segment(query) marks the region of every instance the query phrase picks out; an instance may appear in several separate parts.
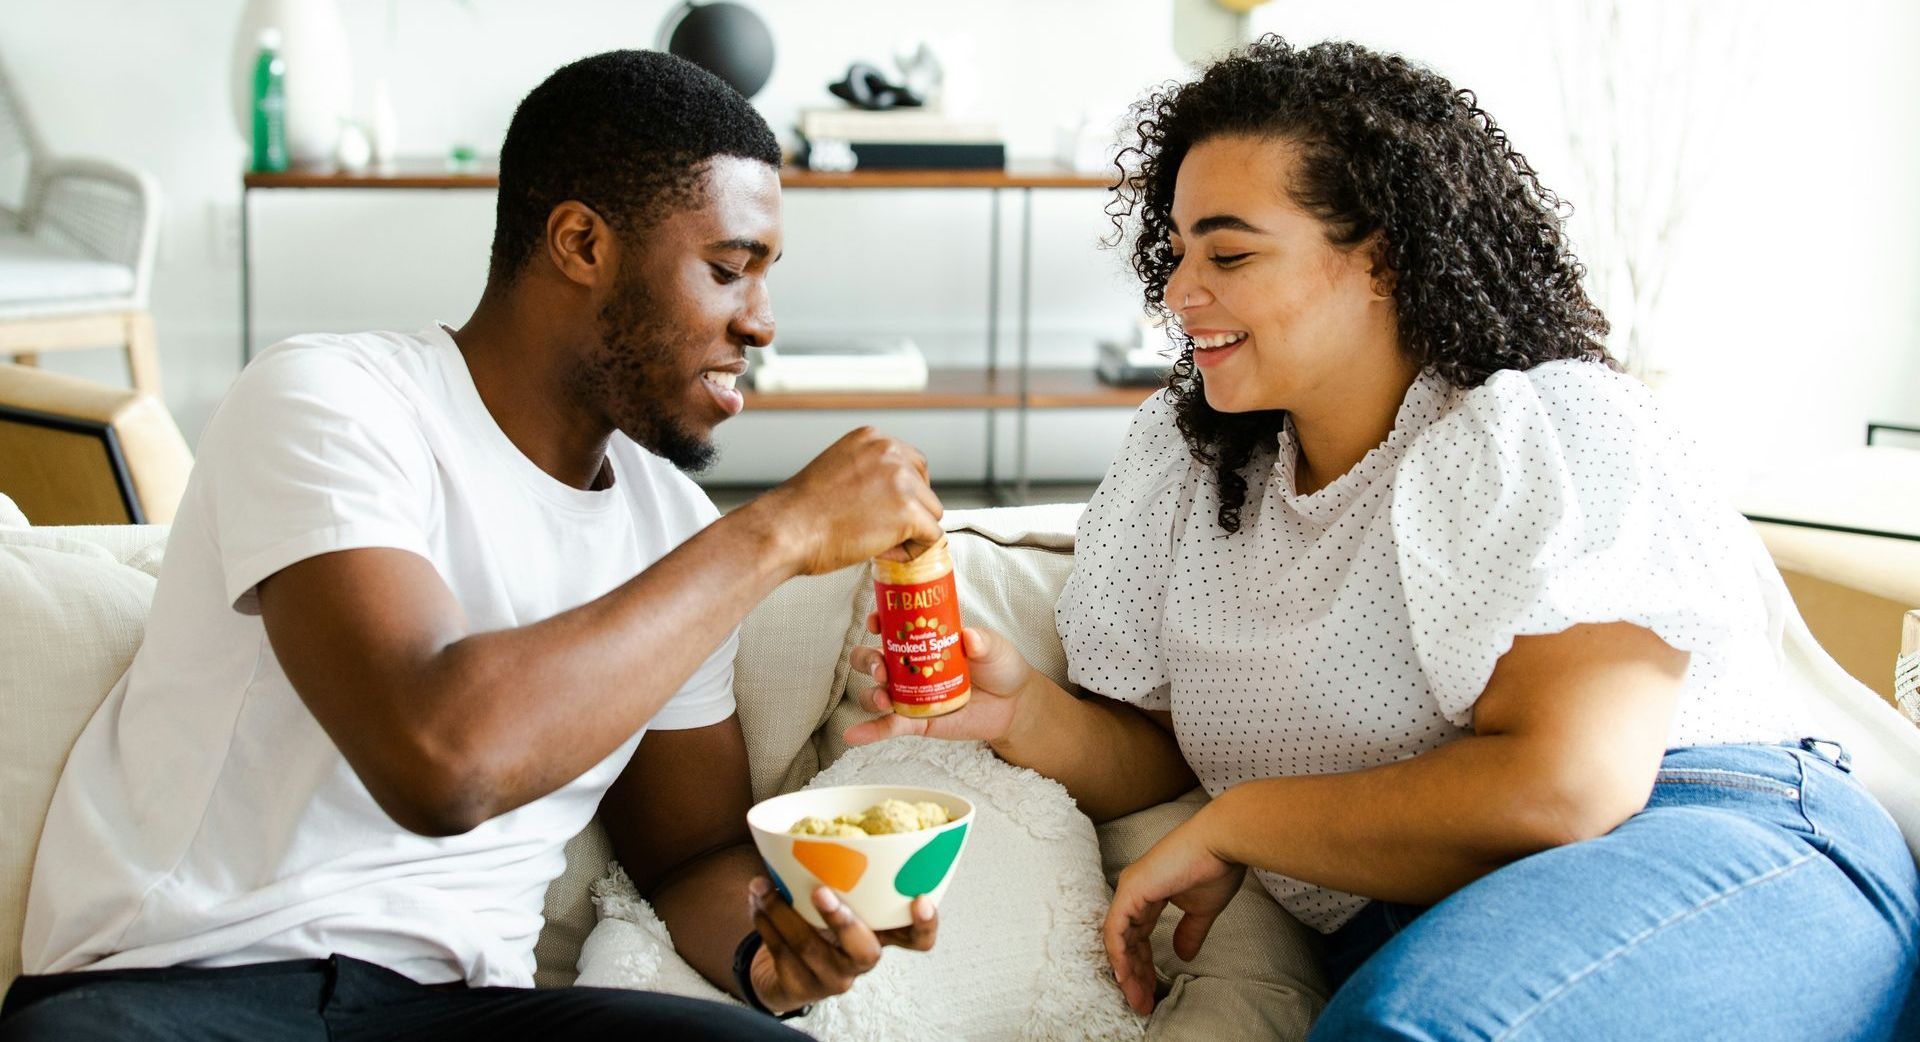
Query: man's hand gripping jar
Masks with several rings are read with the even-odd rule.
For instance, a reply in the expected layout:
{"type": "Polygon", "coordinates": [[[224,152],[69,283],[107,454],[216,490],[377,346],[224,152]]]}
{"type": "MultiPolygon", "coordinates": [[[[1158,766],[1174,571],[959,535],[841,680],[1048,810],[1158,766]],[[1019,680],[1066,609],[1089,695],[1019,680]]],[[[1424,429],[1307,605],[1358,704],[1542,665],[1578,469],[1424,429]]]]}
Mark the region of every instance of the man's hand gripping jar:
{"type": "Polygon", "coordinates": [[[964,707],[970,696],[970,680],[961,637],[961,621],[949,547],[944,537],[906,561],[873,560],[876,603],[891,700],[896,714],[913,717],[933,717],[964,707]]]}

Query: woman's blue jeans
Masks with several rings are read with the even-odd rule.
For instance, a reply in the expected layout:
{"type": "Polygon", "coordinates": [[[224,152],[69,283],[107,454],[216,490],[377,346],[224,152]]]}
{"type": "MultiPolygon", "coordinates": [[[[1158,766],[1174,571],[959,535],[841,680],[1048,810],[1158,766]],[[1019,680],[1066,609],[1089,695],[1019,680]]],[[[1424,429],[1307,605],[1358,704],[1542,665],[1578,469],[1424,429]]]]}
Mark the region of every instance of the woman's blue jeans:
{"type": "Polygon", "coordinates": [[[1604,837],[1542,852],[1486,876],[1427,909],[1375,901],[1328,939],[1330,972],[1341,985],[1313,1031],[1315,1042],[1384,1039],[1727,1040],[1920,1039],[1920,879],[1895,823],[1848,773],[1846,755],[1830,743],[1809,741],[1787,746],[1743,745],[1676,749],[1665,756],[1647,807],[1604,837]]]}

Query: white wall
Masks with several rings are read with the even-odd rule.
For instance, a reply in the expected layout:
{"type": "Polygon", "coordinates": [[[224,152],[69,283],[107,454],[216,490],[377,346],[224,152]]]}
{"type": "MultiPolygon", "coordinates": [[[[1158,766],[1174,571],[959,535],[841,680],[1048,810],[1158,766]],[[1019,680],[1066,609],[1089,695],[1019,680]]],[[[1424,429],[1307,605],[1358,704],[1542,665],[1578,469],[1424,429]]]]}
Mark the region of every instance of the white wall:
{"type": "MultiPolygon", "coordinates": [[[[1920,44],[1920,5],[1908,0],[1759,0],[1718,6],[1772,22],[1759,34],[1751,92],[1735,101],[1704,191],[1677,242],[1659,329],[1663,351],[1677,366],[1660,394],[1727,465],[1732,483],[1783,454],[1810,447],[1858,445],[1870,418],[1920,423],[1920,64],[1910,59],[1920,44]]],[[[1256,10],[1254,26],[1301,42],[1341,37],[1410,55],[1472,89],[1552,187],[1566,188],[1570,160],[1552,60],[1548,4],[1539,0],[1488,0],[1443,4],[1412,0],[1356,0],[1305,4],[1283,1],[1256,10]]],[[[1697,0],[1640,0],[1681,5],[1697,0]]]]}
{"type": "MultiPolygon", "coordinates": [[[[1666,334],[1685,344],[1689,363],[1665,393],[1735,460],[1790,442],[1853,443],[1868,417],[1920,419],[1920,246],[1920,66],[1903,61],[1920,43],[1920,9],[1906,0],[1833,0],[1785,7],[1774,60],[1762,73],[1675,271],[1666,334]]],[[[0,55],[58,151],[109,155],[150,169],[168,192],[169,213],[154,297],[170,406],[192,438],[238,367],[238,277],[233,232],[243,151],[226,95],[240,0],[8,0],[0,6],[0,55]]],[[[755,101],[779,130],[854,58],[880,59],[923,38],[942,49],[959,104],[1003,119],[1014,155],[1045,155],[1054,123],[1088,110],[1109,118],[1144,86],[1181,74],[1171,50],[1170,0],[757,0],[780,49],[773,80],[755,101]]],[[[478,295],[491,228],[491,198],[483,193],[287,193],[254,197],[257,334],[459,322],[478,295]]],[[[987,203],[979,193],[794,193],[787,195],[788,253],[773,284],[783,333],[896,332],[915,335],[935,359],[978,358],[984,319],[987,203]]],[[[604,48],[650,45],[668,0],[392,0],[399,5],[391,74],[404,152],[436,155],[458,141],[492,152],[518,98],[557,64],[604,48]]],[[[1474,89],[1548,178],[1565,162],[1539,7],[1524,0],[1281,0],[1257,11],[1254,24],[1303,40],[1342,35],[1425,59],[1474,89]]],[[[1034,314],[1039,357],[1064,364],[1090,363],[1092,342],[1126,328],[1138,305],[1117,253],[1094,248],[1106,225],[1099,191],[1036,193],[1034,314]]],[[[784,475],[854,417],[760,415],[726,425],[719,481],[784,475]]],[[[1037,416],[1033,460],[1039,476],[1095,477],[1125,424],[1122,411],[1037,416]]],[[[964,479],[978,470],[979,417],[918,413],[883,418],[930,449],[939,476],[964,479]]],[[[388,0],[342,0],[363,93],[388,52],[388,0]]],[[[54,357],[58,368],[117,380],[111,359],[95,355],[54,357]]],[[[1005,260],[1012,261],[1018,196],[1006,197],[1005,260]]],[[[1002,468],[1010,466],[1011,425],[1003,426],[1002,468]]],[[[1001,300],[1012,314],[1011,270],[1001,300]]]]}
{"type": "MultiPolygon", "coordinates": [[[[167,192],[168,215],[154,298],[169,405],[192,439],[234,374],[240,357],[236,223],[243,149],[230,113],[229,74],[241,0],[9,0],[0,6],[0,52],[54,150],[111,156],[151,170],[167,192]]],[[[755,101],[783,137],[799,106],[835,103],[823,88],[857,58],[882,62],[925,38],[949,65],[949,94],[959,106],[1002,119],[1015,155],[1045,155],[1056,123],[1090,109],[1115,117],[1140,84],[1181,72],[1167,42],[1171,0],[1118,0],[1091,8],[1069,0],[757,0],[779,49],[774,76],[755,101]]],[[[421,326],[435,319],[462,321],[480,291],[492,221],[492,195],[483,192],[277,193],[253,196],[256,343],[307,330],[421,326]]],[[[988,203],[979,192],[791,193],[786,201],[788,250],[773,284],[782,332],[889,332],[915,335],[934,359],[977,359],[984,353],[988,203]]],[[[668,0],[400,0],[390,73],[404,153],[435,156],[460,141],[493,153],[519,98],[557,65],[600,49],[651,45],[668,0]]],[[[1106,225],[1099,191],[1036,192],[1033,313],[1038,357],[1090,366],[1095,339],[1125,331],[1139,309],[1116,254],[1094,248],[1106,225]]],[[[857,419],[838,415],[807,418],[749,417],[728,425],[718,480],[758,480],[787,474],[857,419]]],[[[979,471],[981,418],[914,414],[882,418],[928,441],[944,476],[963,479],[979,471]]],[[[1097,477],[1124,423],[1125,412],[1106,410],[1076,422],[1103,432],[1036,455],[1036,473],[1097,477]]],[[[387,1],[338,0],[351,37],[362,102],[389,49],[387,1]]],[[[1018,196],[1004,197],[1005,315],[1013,315],[1018,196]]],[[[122,378],[110,355],[53,355],[48,365],[104,379],[122,378]]]]}

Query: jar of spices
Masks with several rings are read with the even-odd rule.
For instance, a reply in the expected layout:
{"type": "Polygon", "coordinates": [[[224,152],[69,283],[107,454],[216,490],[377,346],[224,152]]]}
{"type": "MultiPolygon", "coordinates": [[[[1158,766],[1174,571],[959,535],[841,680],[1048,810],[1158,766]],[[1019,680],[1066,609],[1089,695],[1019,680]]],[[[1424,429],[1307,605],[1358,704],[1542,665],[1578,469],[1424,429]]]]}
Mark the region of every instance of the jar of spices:
{"type": "Polygon", "coordinates": [[[913,717],[933,717],[964,707],[970,696],[970,680],[961,637],[961,619],[951,557],[945,537],[930,545],[906,544],[911,556],[903,562],[876,558],[873,562],[876,605],[891,700],[896,713],[913,717]]]}

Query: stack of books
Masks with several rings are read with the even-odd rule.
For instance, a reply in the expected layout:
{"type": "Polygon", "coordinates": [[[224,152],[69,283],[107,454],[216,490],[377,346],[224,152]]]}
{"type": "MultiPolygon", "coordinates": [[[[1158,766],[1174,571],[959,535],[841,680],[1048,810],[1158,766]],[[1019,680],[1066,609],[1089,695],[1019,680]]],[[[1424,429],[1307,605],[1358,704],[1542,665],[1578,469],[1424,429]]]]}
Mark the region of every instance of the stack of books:
{"type": "Polygon", "coordinates": [[[758,350],[748,374],[755,390],[764,393],[791,393],[857,391],[880,392],[916,392],[925,390],[929,374],[923,355],[909,338],[809,342],[784,340],[758,350]]]}
{"type": "Polygon", "coordinates": [[[1007,149],[998,127],[993,122],[951,118],[936,110],[914,108],[871,111],[843,107],[801,110],[798,129],[802,142],[800,162],[810,169],[828,171],[924,169],[1004,169],[1007,149]]]}

